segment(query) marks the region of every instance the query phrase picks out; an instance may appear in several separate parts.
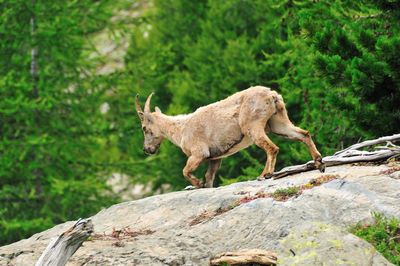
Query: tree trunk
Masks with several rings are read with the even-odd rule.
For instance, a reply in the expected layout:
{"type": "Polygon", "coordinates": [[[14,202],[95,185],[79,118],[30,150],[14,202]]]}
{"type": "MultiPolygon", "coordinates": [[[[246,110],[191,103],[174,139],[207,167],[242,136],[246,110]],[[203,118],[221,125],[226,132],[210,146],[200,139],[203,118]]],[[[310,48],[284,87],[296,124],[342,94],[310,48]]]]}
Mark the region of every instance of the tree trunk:
{"type": "Polygon", "coordinates": [[[68,259],[72,256],[87,238],[92,234],[93,230],[93,225],[90,219],[79,219],[75,224],[75,225],[60,235],[59,237],[53,238],[42,254],[38,261],[36,262],[35,266],[63,266],[67,263],[68,259]]]}

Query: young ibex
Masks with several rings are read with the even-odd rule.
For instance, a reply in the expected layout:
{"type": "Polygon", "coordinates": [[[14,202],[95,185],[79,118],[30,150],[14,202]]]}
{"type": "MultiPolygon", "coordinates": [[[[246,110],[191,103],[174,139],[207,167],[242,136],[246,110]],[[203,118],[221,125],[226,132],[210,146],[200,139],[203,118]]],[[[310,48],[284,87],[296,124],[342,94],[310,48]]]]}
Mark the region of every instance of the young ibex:
{"type": "Polygon", "coordinates": [[[141,121],[144,137],[144,151],[153,155],[158,149],[163,139],[166,138],[181,148],[184,153],[188,156],[188,160],[183,170],[183,174],[188,181],[197,188],[206,187],[212,187],[215,175],[221,164],[222,158],[229,156],[249,146],[254,143],[267,153],[267,161],[259,179],[263,179],[273,176],[276,160],[279,149],[268,137],[265,133],[270,132],[287,138],[304,142],[308,147],[317,169],[323,172],[324,168],[321,156],[307,131],[293,125],[289,118],[281,95],[267,87],[255,86],[234,94],[226,99],[199,108],[193,113],[185,115],[169,116],[163,114],[157,106],[154,113],[150,111],[150,103],[153,93],[147,98],[143,112],[136,95],[136,109],[141,121]],[[203,161],[208,161],[209,165],[205,177],[205,185],[192,174],[203,161]]]}

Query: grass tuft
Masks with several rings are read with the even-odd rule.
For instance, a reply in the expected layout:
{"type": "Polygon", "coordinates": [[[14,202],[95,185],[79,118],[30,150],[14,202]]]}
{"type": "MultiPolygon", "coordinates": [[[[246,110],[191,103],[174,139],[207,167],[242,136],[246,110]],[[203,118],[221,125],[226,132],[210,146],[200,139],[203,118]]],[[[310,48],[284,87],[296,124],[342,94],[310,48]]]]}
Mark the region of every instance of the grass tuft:
{"type": "Polygon", "coordinates": [[[360,223],[353,227],[350,231],[355,235],[365,240],[373,245],[387,260],[396,265],[400,265],[400,221],[395,218],[388,218],[378,213],[373,213],[374,222],[370,224],[360,223]]]}

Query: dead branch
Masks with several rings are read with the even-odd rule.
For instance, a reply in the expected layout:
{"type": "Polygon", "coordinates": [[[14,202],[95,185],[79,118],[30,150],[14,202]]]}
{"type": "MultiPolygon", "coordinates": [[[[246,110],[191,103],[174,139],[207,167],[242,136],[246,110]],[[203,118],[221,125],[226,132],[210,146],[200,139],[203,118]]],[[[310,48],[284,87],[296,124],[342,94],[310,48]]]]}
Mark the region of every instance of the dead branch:
{"type": "Polygon", "coordinates": [[[68,260],[91,234],[93,231],[93,225],[90,219],[79,219],[73,226],[59,236],[55,238],[53,238],[42,254],[38,261],[36,262],[35,266],[64,266],[68,260]]]}
{"type": "Polygon", "coordinates": [[[389,136],[381,137],[377,139],[369,140],[359,143],[353,145],[343,150],[337,152],[333,155],[337,155],[346,151],[351,150],[356,150],[361,148],[370,146],[386,142],[399,141],[400,139],[400,134],[395,134],[391,136],[389,136]]]}
{"type": "MultiPolygon", "coordinates": [[[[386,159],[400,156],[400,146],[396,146],[391,142],[400,141],[400,134],[396,134],[391,136],[387,136],[372,140],[368,140],[360,143],[355,144],[347,148],[337,152],[333,155],[324,157],[322,161],[325,163],[326,167],[346,164],[360,162],[369,162],[386,160],[386,159]],[[374,147],[372,151],[359,150],[359,149],[368,147],[382,143],[386,143],[388,144],[385,146],[380,146],[374,147]]],[[[274,173],[273,179],[278,179],[292,174],[314,170],[316,169],[314,165],[314,161],[310,161],[304,164],[286,167],[279,171],[274,173]]]]}
{"type": "Polygon", "coordinates": [[[210,260],[210,265],[222,265],[226,264],[231,265],[239,265],[252,263],[256,263],[260,265],[277,265],[277,255],[273,252],[256,249],[251,249],[249,250],[243,250],[232,252],[225,252],[217,255],[210,260]]]}

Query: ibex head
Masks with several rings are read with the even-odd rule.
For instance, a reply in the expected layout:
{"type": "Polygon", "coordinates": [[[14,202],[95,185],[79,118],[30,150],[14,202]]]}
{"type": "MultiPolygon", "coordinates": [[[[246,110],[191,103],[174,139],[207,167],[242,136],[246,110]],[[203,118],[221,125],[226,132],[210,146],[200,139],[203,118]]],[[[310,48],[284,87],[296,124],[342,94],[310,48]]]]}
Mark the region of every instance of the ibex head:
{"type": "MultiPolygon", "coordinates": [[[[154,115],[150,111],[150,103],[153,92],[148,97],[145,103],[144,111],[141,109],[138,97],[138,95],[136,95],[135,103],[137,112],[141,121],[142,129],[144,133],[144,151],[149,154],[153,154],[157,152],[163,139],[161,131],[155,120],[154,115]]],[[[157,113],[159,110],[157,107],[157,113]]]]}

